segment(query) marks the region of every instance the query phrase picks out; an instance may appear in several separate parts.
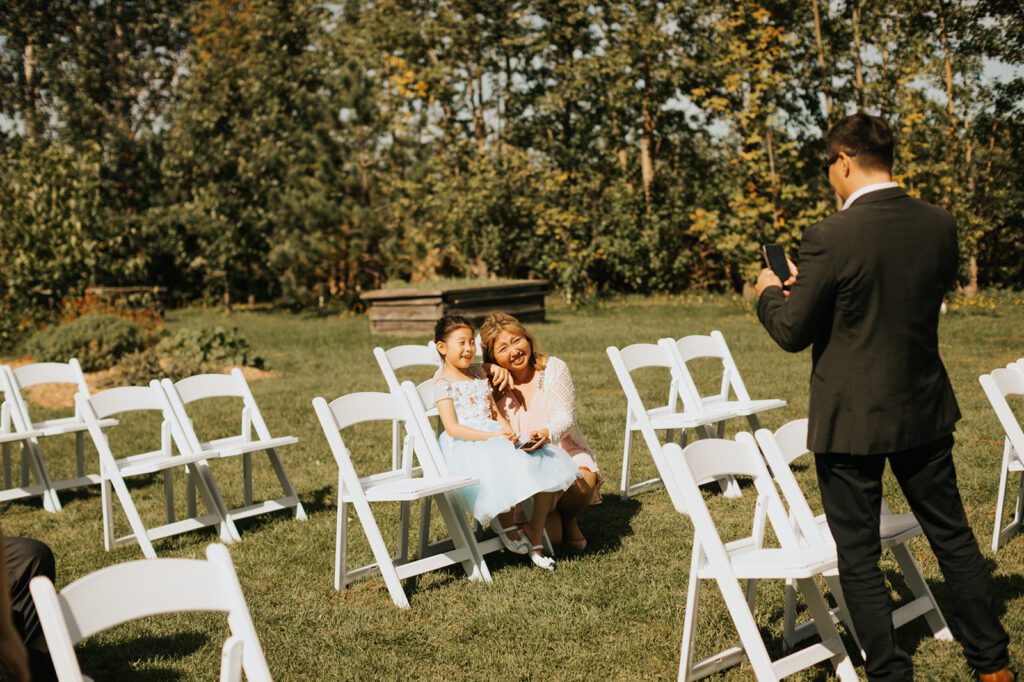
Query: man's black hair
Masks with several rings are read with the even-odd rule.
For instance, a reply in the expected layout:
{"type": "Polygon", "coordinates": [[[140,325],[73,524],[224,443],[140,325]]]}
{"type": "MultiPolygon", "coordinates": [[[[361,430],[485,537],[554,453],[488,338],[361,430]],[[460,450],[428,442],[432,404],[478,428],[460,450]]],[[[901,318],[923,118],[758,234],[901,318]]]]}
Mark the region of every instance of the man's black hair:
{"type": "Polygon", "coordinates": [[[890,128],[884,119],[860,112],[845,117],[834,124],[825,135],[828,151],[830,157],[841,151],[855,157],[856,162],[866,170],[883,170],[891,173],[894,156],[894,141],[890,128]]]}

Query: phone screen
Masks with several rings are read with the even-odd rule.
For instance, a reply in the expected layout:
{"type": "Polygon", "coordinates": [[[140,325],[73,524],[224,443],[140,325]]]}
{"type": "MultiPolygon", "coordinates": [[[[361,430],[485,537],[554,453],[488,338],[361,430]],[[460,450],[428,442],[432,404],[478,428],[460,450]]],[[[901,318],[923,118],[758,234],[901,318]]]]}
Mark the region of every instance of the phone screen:
{"type": "Polygon", "coordinates": [[[779,244],[768,244],[763,246],[764,255],[769,268],[784,282],[789,279],[790,273],[785,251],[784,247],[779,244]]]}

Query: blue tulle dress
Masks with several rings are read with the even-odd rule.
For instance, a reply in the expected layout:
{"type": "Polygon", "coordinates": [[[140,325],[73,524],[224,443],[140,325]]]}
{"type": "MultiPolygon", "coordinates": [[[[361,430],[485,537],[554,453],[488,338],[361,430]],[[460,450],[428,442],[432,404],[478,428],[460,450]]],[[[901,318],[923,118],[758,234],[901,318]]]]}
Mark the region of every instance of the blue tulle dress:
{"type": "MultiPolygon", "coordinates": [[[[565,490],[581,476],[575,462],[561,447],[547,444],[531,452],[525,452],[500,435],[485,441],[471,441],[451,438],[446,432],[441,434],[439,442],[450,474],[471,476],[479,479],[479,485],[458,491],[472,515],[486,525],[492,518],[540,492],[560,492],[565,490]]],[[[493,419],[489,398],[492,390],[486,379],[480,378],[463,381],[452,381],[442,378],[436,381],[434,387],[436,401],[452,399],[459,424],[485,431],[501,432],[502,426],[493,419]]],[[[471,366],[471,372],[479,374],[478,366],[471,366]]]]}

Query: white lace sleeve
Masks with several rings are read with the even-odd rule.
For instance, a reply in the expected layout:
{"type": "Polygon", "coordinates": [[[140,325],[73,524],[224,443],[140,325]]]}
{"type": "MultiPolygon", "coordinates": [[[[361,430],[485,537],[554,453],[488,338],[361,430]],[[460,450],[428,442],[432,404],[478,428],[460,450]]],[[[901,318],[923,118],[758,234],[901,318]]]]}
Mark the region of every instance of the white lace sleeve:
{"type": "Polygon", "coordinates": [[[550,357],[545,370],[543,388],[550,412],[550,421],[549,428],[551,442],[557,444],[571,431],[576,422],[576,407],[574,386],[567,365],[556,357],[550,357]]]}

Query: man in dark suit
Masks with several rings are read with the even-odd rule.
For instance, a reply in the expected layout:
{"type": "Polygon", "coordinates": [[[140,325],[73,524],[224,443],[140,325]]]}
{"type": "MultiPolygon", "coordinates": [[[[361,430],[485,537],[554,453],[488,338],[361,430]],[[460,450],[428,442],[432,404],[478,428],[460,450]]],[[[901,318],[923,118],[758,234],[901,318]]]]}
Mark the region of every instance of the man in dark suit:
{"type": "Polygon", "coordinates": [[[894,142],[889,127],[882,119],[859,113],[837,122],[826,134],[828,159],[822,168],[844,204],[842,210],[804,231],[799,254],[799,270],[790,263],[789,292],[771,270],[763,270],[757,282],[759,319],[774,340],[786,351],[799,352],[813,343],[808,448],[814,452],[824,511],[837,546],[840,579],[851,617],[866,652],[866,670],[869,680],[903,680],[912,678],[912,658],[896,645],[887,588],[878,565],[880,554],[879,528],[883,470],[887,460],[935,553],[949,587],[958,634],[968,661],[984,681],[1005,682],[1015,679],[1007,667],[1009,639],[995,614],[990,578],[960,499],[952,455],[953,435],[960,412],[938,350],[938,322],[943,295],[954,286],[959,258],[955,220],[944,210],[908,196],[891,178],[894,142]]]}

